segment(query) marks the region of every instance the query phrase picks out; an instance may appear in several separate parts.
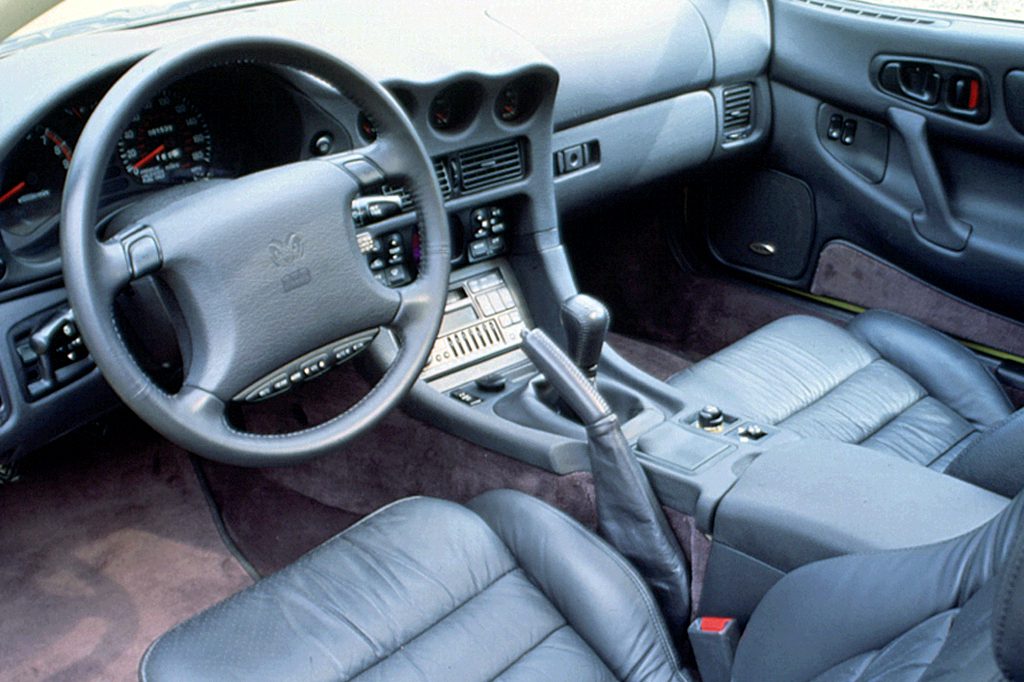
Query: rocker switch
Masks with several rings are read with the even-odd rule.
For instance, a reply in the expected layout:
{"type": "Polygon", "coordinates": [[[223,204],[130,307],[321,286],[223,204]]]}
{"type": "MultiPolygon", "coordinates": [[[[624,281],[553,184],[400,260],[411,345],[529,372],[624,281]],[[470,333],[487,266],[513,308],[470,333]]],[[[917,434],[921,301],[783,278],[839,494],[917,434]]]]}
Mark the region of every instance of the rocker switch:
{"type": "Polygon", "coordinates": [[[843,125],[841,139],[842,144],[849,146],[854,144],[857,130],[857,121],[852,119],[847,119],[843,125]]]}
{"type": "Polygon", "coordinates": [[[833,114],[830,118],[827,133],[828,140],[837,140],[841,139],[844,120],[843,116],[840,114],[833,114]]]}

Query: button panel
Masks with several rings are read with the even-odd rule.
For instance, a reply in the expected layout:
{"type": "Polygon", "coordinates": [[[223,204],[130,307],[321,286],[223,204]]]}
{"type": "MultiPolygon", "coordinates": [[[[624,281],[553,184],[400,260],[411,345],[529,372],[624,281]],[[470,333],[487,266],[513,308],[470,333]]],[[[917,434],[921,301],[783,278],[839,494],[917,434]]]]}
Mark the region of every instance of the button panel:
{"type": "Polygon", "coordinates": [[[271,398],[287,391],[298,384],[326,373],[330,369],[349,360],[367,347],[375,337],[377,331],[354,335],[327,345],[308,354],[279,369],[271,375],[255,382],[235,396],[235,401],[257,402],[271,398]]]}
{"type": "Polygon", "coordinates": [[[502,266],[458,280],[450,286],[445,315],[440,334],[434,345],[422,376],[427,379],[458,370],[519,346],[521,333],[526,327],[523,313],[513,286],[507,279],[502,266]]]}
{"type": "Polygon", "coordinates": [[[361,251],[366,257],[368,266],[374,277],[384,285],[392,288],[402,286],[413,281],[410,250],[406,245],[406,240],[400,232],[395,232],[387,234],[382,237],[375,237],[368,232],[359,232],[357,236],[357,243],[361,251]]]}
{"type": "Polygon", "coordinates": [[[470,240],[467,247],[467,254],[469,262],[476,262],[499,255],[505,252],[507,247],[505,235],[507,228],[505,220],[505,210],[502,206],[494,205],[475,209],[470,215],[470,240]]]}

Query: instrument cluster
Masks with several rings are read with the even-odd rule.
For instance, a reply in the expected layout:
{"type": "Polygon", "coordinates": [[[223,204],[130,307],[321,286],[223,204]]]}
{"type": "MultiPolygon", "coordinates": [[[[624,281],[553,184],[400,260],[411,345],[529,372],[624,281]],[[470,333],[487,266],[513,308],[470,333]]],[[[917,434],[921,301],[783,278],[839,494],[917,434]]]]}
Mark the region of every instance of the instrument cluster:
{"type": "MultiPolygon", "coordinates": [[[[151,192],[171,186],[217,178],[231,178],[304,157],[306,128],[330,129],[330,118],[307,100],[284,79],[256,67],[236,66],[205,71],[157,95],[134,117],[119,139],[104,182],[100,209],[101,219],[151,192]]],[[[57,237],[64,183],[75,152],[75,145],[108,82],[75,95],[40,119],[0,163],[0,235],[6,255],[31,259],[55,257],[58,244],[57,237]]]]}

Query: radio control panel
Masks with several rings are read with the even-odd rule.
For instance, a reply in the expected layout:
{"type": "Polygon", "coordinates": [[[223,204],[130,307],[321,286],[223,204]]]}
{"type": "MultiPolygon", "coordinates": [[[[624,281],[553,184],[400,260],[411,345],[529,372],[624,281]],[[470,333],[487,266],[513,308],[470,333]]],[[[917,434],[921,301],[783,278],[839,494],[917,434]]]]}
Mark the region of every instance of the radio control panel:
{"type": "Polygon", "coordinates": [[[478,264],[456,273],[449,288],[441,327],[421,377],[428,380],[448,374],[518,348],[522,331],[528,328],[529,322],[510,268],[504,260],[478,264]]]}

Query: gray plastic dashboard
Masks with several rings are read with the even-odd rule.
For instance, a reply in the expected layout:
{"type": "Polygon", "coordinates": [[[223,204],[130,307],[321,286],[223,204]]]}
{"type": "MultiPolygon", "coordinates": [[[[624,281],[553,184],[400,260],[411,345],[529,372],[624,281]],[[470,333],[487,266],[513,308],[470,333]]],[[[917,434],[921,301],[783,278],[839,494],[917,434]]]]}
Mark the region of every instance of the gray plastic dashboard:
{"type": "MultiPolygon", "coordinates": [[[[767,0],[652,0],[624,11],[621,3],[575,0],[564,2],[493,0],[439,4],[404,0],[356,5],[328,0],[291,0],[146,26],[66,37],[0,57],[0,168],[15,145],[50,111],[85,88],[111,81],[140,58],[165,44],[216,35],[261,34],[292,38],[336,54],[402,94],[404,104],[431,155],[438,156],[509,138],[525,139],[527,173],[521,180],[449,201],[452,213],[495,201],[512,200],[522,207],[510,243],[509,260],[523,283],[523,296],[535,323],[558,335],[557,302],[576,290],[559,235],[559,212],[664,176],[701,168],[707,163],[759,148],[770,125],[770,99],[765,76],[770,52],[770,19],[767,0]],[[428,124],[429,102],[444,87],[469,81],[481,90],[479,111],[467,125],[454,132],[440,133],[428,124]],[[753,85],[756,116],[750,136],[738,144],[722,144],[722,87],[740,81],[753,85]],[[526,74],[537,78],[537,111],[526,120],[510,125],[496,117],[491,102],[504,85],[526,74]],[[556,175],[555,156],[562,148],[594,142],[601,154],[577,172],[556,175]]],[[[20,456],[43,443],[39,421],[61,416],[24,403],[7,371],[1,379],[5,419],[0,435],[0,459],[20,456]],[[22,427],[30,417],[38,427],[22,427]]],[[[23,316],[25,297],[48,288],[60,299],[59,280],[52,279],[0,291],[0,333],[5,337],[23,316]]],[[[313,81],[293,73],[295,86],[311,99],[349,119],[353,110],[313,81]]],[[[63,388],[57,397],[87,406],[98,386],[92,381],[63,388]]],[[[358,134],[354,122],[346,120],[353,138],[358,134]]]]}

